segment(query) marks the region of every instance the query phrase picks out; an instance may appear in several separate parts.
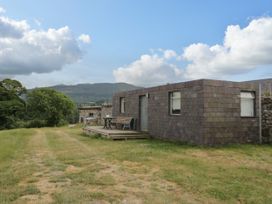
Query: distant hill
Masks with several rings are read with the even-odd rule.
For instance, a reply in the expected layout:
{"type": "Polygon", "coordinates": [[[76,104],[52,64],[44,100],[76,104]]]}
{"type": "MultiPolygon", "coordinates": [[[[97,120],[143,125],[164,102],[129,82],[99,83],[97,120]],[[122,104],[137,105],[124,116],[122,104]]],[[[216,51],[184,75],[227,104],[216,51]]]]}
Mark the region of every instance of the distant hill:
{"type": "Polygon", "coordinates": [[[69,96],[77,103],[99,102],[104,101],[111,101],[113,94],[119,92],[123,91],[134,90],[140,88],[142,88],[130,84],[124,83],[96,83],[92,84],[88,84],[68,85],[58,85],[50,87],[47,87],[61,92],[69,96]]]}

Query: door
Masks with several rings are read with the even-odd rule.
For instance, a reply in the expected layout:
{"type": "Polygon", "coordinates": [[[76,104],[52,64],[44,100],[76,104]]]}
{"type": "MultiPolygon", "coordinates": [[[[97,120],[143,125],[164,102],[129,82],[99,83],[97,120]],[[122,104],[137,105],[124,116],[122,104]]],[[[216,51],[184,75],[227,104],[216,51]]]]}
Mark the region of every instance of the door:
{"type": "Polygon", "coordinates": [[[143,131],[148,131],[148,101],[146,96],[140,96],[139,100],[140,108],[140,130],[143,131]]]}

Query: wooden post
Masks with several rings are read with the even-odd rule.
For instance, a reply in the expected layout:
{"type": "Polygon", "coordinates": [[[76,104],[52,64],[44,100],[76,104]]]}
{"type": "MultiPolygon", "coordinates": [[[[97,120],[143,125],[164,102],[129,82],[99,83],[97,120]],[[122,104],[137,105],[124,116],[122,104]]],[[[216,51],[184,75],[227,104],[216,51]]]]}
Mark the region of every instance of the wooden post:
{"type": "Polygon", "coordinates": [[[259,101],[258,99],[259,103],[259,143],[262,144],[262,102],[261,104],[262,96],[262,86],[260,82],[259,85],[259,101]]]}

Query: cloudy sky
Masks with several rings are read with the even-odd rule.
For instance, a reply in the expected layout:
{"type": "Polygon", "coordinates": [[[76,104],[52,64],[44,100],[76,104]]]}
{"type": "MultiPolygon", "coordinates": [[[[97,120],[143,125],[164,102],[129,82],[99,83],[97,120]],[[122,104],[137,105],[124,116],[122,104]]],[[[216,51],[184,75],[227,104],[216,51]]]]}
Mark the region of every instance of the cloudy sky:
{"type": "Polygon", "coordinates": [[[61,0],[56,1],[50,0],[42,1],[26,0],[22,1],[14,0],[0,0],[0,79],[9,77],[20,80],[28,88],[61,84],[69,84],[107,82],[126,82],[143,86],[150,86],[202,78],[223,79],[238,81],[272,77],[272,0],[224,0],[220,1],[210,0],[203,1],[195,0],[146,0],[133,1],[125,0],[92,0],[88,1],[78,0],[71,1],[61,0]]]}

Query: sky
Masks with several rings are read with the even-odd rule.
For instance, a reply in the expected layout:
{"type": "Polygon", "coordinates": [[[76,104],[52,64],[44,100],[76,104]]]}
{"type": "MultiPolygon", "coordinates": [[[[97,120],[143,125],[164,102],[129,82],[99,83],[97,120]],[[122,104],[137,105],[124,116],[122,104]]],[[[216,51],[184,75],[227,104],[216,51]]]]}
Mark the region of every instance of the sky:
{"type": "Polygon", "coordinates": [[[0,0],[0,79],[7,78],[13,78],[22,82],[25,87],[30,88],[60,84],[98,83],[105,82],[125,82],[146,87],[169,83],[205,78],[210,79],[219,79],[239,81],[272,77],[272,0],[266,0],[207,0],[203,1],[197,0],[139,0],[135,1],[127,0],[57,0],[36,1],[32,0],[0,0]]]}

